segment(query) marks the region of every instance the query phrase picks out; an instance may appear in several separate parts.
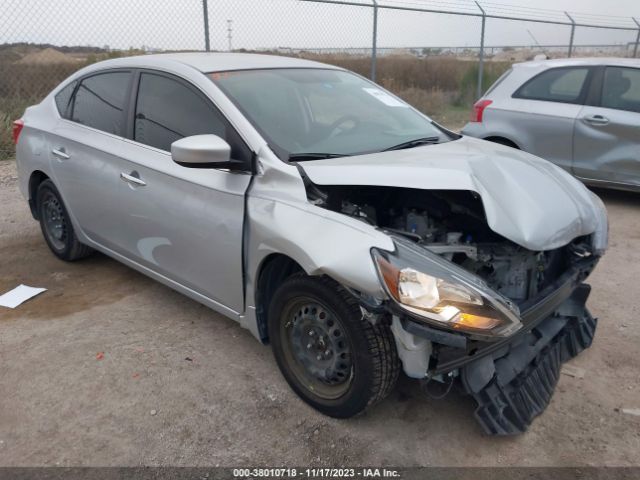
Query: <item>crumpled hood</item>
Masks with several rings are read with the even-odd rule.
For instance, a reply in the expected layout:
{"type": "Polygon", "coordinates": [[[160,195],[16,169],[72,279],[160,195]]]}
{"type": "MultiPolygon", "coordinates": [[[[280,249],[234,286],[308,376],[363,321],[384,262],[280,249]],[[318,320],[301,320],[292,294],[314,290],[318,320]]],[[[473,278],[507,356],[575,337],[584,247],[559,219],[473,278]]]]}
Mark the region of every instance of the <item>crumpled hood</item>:
{"type": "Polygon", "coordinates": [[[481,140],[465,137],[451,142],[408,149],[357,156],[304,162],[300,164],[312,182],[319,185],[359,185],[399,187],[432,190],[465,190],[477,192],[482,199],[489,227],[495,232],[524,247],[536,251],[550,250],[565,245],[578,236],[590,234],[596,230],[601,212],[595,205],[589,192],[584,185],[560,168],[542,159],[518,150],[481,140]]]}

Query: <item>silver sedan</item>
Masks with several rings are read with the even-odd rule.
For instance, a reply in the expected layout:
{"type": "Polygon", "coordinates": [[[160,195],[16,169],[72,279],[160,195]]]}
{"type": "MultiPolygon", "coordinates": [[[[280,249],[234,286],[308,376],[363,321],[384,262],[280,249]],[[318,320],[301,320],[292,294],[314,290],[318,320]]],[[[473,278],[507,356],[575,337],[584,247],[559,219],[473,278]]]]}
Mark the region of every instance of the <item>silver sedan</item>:
{"type": "Polygon", "coordinates": [[[515,147],[546,159],[560,166],[587,184],[611,188],[640,191],[640,59],[599,59],[584,59],[543,60],[516,64],[498,80],[474,106],[472,121],[464,127],[463,134],[515,147]]]}
{"type": "Polygon", "coordinates": [[[328,416],[350,417],[381,400],[391,391],[401,370],[408,376],[449,390],[456,382],[478,401],[477,418],[492,435],[521,433],[548,404],[562,364],[590,345],[597,325],[586,306],[590,286],[583,283],[607,248],[607,216],[601,201],[562,169],[527,153],[452,133],[382,88],[351,72],[314,62],[261,55],[184,53],[119,59],[95,64],[74,74],[37,105],[29,107],[14,129],[20,187],[51,251],[64,261],[78,260],[98,250],[239,322],[261,342],[269,342],[285,379],[302,399],[328,416]]]}

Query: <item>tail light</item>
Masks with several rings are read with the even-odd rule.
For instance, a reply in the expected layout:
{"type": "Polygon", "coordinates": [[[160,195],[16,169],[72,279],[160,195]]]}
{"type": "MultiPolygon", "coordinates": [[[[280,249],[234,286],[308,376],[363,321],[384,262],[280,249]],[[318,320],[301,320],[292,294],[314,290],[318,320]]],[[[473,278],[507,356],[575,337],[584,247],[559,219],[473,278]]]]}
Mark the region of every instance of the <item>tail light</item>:
{"type": "Polygon", "coordinates": [[[19,138],[21,132],[24,126],[24,122],[22,119],[18,119],[13,122],[12,134],[14,143],[15,144],[17,145],[19,138]]]}
{"type": "Polygon", "coordinates": [[[471,116],[471,122],[483,122],[483,114],[486,107],[493,103],[491,100],[478,100],[473,106],[473,110],[471,116]]]}

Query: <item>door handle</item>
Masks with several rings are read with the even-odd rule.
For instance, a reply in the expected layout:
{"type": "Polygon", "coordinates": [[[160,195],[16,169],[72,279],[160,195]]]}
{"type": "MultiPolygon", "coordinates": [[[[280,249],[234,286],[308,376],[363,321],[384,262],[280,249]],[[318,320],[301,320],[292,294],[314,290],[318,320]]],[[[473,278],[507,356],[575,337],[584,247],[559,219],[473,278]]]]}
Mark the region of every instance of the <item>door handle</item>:
{"type": "Polygon", "coordinates": [[[66,160],[70,158],[70,155],[65,152],[64,148],[60,147],[60,148],[52,150],[52,154],[56,156],[61,159],[66,160]]]}
{"type": "MultiPolygon", "coordinates": [[[[121,180],[122,180],[132,185],[143,187],[141,186],[146,186],[146,182],[145,182],[138,177],[133,175],[122,172],[120,175],[121,180]]],[[[132,172],[132,174],[134,173],[136,172],[132,172]]]]}
{"type": "Polygon", "coordinates": [[[584,121],[593,125],[605,125],[609,123],[609,119],[601,115],[592,115],[584,117],[584,121]]]}

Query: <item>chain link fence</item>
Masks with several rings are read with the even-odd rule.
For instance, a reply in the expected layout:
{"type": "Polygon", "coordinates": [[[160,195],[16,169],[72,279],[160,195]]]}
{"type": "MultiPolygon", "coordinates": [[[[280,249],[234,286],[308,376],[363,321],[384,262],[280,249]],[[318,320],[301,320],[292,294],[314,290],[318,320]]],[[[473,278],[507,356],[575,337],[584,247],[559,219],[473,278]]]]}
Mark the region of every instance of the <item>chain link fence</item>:
{"type": "Polygon", "coordinates": [[[473,100],[514,62],[529,60],[540,54],[550,57],[585,56],[618,56],[635,57],[639,55],[640,23],[636,18],[554,11],[531,7],[506,5],[485,0],[312,0],[183,0],[179,2],[164,0],[109,0],[59,0],[52,2],[37,0],[4,0],[0,26],[0,160],[14,156],[11,132],[12,121],[20,117],[27,106],[38,102],[63,79],[81,67],[107,58],[172,51],[253,51],[310,58],[345,67],[375,80],[449,127],[458,128],[464,124],[473,100]]]}

